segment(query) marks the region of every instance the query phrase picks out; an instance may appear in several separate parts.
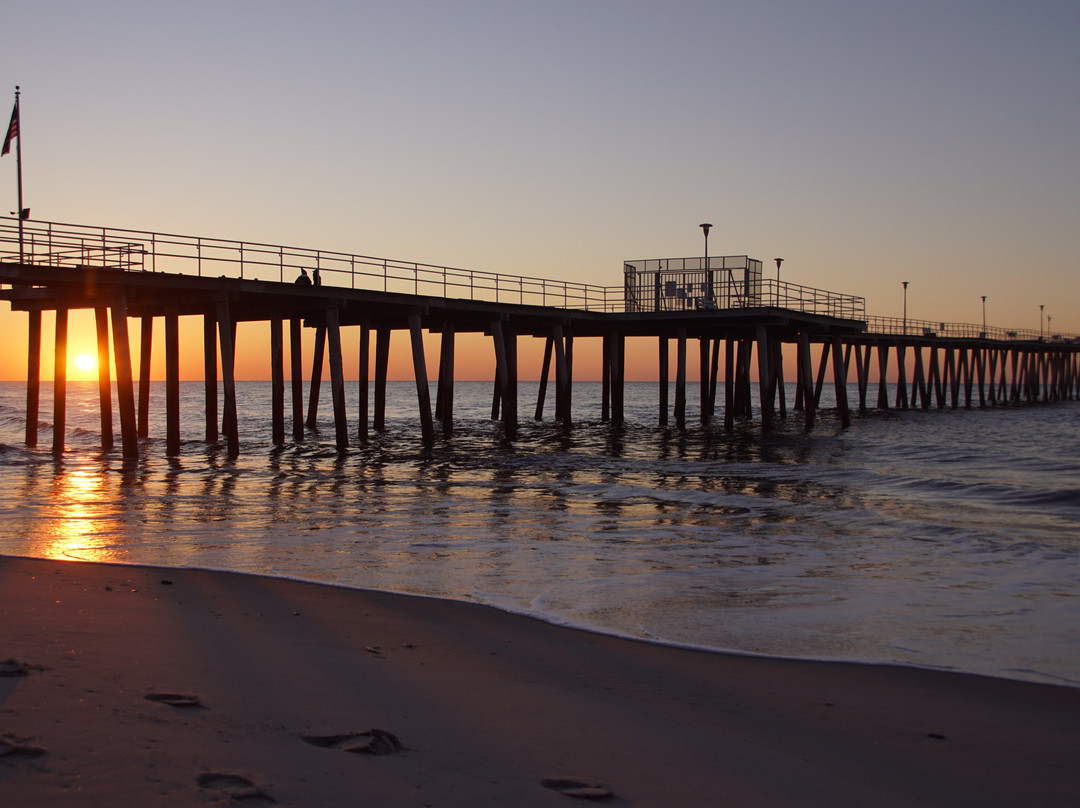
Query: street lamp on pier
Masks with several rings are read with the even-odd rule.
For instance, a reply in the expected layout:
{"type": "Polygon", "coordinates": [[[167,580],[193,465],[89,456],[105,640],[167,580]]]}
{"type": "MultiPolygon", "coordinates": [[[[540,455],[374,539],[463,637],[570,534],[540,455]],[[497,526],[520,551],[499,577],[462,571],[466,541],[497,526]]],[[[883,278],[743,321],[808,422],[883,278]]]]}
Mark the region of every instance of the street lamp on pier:
{"type": "Polygon", "coordinates": [[[1043,338],[1043,319],[1044,303],[1039,306],[1040,310],[1040,327],[1039,335],[1040,342],[1043,338]]]}
{"type": "Polygon", "coordinates": [[[707,296],[709,300],[714,300],[714,288],[713,277],[709,267],[708,239],[710,230],[713,225],[710,223],[701,223],[700,226],[704,234],[705,248],[704,269],[706,273],[707,283],[707,296]]]}
{"type": "Polygon", "coordinates": [[[982,304],[982,337],[985,338],[987,329],[986,324],[986,302],[987,298],[986,294],[981,296],[982,304]]]}
{"type": "Polygon", "coordinates": [[[784,260],[783,258],[774,258],[777,270],[777,295],[779,298],[780,292],[780,274],[781,266],[784,260]]]}
{"type": "Polygon", "coordinates": [[[907,291],[909,283],[908,281],[902,281],[903,289],[903,335],[907,336],[907,291]]]}

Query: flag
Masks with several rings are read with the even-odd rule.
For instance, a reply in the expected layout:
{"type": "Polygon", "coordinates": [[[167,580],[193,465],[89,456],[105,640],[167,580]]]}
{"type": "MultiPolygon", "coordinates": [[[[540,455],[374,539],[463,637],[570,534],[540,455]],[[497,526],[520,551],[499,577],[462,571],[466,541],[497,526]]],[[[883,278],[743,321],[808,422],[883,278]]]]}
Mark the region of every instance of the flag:
{"type": "Polygon", "coordinates": [[[18,103],[13,109],[11,120],[5,136],[2,150],[0,150],[0,156],[8,154],[10,150],[12,140],[19,136],[19,124],[18,103]]]}

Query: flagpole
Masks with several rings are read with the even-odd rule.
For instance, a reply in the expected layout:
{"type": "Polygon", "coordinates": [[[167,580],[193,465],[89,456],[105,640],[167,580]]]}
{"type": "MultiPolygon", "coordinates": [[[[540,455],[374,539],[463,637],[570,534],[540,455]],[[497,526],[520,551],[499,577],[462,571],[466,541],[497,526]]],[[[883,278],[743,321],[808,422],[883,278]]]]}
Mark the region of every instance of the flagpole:
{"type": "Polygon", "coordinates": [[[22,137],[21,118],[19,108],[20,88],[17,84],[15,94],[15,113],[18,136],[16,146],[18,205],[17,211],[19,226],[19,238],[20,264],[25,263],[24,244],[23,184],[22,179],[21,150],[22,137]]]}

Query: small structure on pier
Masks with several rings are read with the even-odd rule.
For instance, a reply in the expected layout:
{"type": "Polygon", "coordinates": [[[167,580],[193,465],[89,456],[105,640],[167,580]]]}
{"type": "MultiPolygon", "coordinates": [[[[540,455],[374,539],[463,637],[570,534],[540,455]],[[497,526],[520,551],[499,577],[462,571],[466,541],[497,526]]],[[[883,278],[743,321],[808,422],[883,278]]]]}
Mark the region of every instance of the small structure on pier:
{"type": "Polygon", "coordinates": [[[631,312],[642,311],[679,311],[691,309],[704,310],[757,307],[762,306],[762,262],[744,255],[711,257],[647,259],[624,262],[624,285],[626,310],[631,312]]]}

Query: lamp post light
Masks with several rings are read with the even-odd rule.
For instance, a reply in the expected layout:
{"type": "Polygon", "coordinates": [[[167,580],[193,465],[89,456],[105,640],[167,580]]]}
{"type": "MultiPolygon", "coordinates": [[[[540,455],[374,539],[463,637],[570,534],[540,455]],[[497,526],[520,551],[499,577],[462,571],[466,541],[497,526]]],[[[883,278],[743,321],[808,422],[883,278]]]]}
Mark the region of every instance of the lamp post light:
{"type": "Polygon", "coordinates": [[[981,298],[982,302],[982,337],[985,338],[987,329],[986,324],[986,302],[987,296],[982,294],[981,298]]]}
{"type": "Polygon", "coordinates": [[[907,336],[907,291],[909,283],[908,281],[902,281],[903,289],[903,335],[907,336]]]}
{"type": "Polygon", "coordinates": [[[710,230],[713,225],[710,223],[702,223],[699,225],[704,234],[705,250],[704,267],[708,284],[707,288],[708,292],[707,296],[709,300],[714,300],[714,288],[713,277],[709,267],[708,239],[710,230]]]}
{"type": "MultiPolygon", "coordinates": [[[[784,260],[783,258],[774,258],[777,270],[777,294],[779,297],[780,291],[780,274],[781,266],[784,260]]],[[[786,301],[786,294],[785,296],[785,303],[786,301]]]]}

